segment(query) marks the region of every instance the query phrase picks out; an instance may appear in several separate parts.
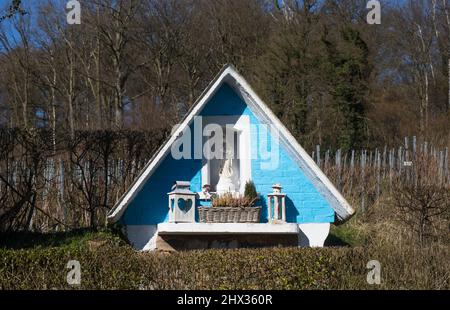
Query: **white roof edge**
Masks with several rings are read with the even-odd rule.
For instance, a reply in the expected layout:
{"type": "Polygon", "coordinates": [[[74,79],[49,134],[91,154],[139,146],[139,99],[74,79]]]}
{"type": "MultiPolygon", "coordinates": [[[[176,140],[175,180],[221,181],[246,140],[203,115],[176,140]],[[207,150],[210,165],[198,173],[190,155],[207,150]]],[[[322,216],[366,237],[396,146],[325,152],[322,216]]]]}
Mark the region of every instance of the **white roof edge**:
{"type": "Polygon", "coordinates": [[[243,77],[230,65],[226,65],[205,90],[191,110],[183,120],[176,130],[147,164],[137,179],[119,200],[107,216],[109,222],[117,222],[123,214],[129,204],[158,166],[161,161],[170,149],[171,145],[182,132],[184,128],[190,124],[193,119],[202,109],[222,83],[227,76],[231,76],[249,95],[268,118],[270,122],[274,124],[280,132],[280,137],[284,136],[287,144],[291,146],[301,162],[300,164],[312,172],[313,176],[317,177],[318,181],[324,185],[324,190],[329,191],[328,198],[334,198],[336,202],[329,201],[338,216],[339,219],[344,221],[349,218],[354,214],[354,210],[308,154],[301,146],[288,130],[268,107],[259,97],[243,77]]]}

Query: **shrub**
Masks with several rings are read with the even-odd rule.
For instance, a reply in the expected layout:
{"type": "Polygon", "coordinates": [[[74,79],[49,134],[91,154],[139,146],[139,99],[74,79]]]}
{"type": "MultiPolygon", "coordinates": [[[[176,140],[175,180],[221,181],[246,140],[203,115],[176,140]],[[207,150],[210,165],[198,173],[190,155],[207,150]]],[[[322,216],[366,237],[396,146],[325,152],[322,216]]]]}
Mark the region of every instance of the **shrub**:
{"type": "Polygon", "coordinates": [[[189,251],[170,254],[137,252],[117,237],[98,233],[87,238],[80,238],[78,244],[72,243],[55,247],[39,247],[17,250],[6,248],[0,248],[0,289],[266,289],[367,289],[371,288],[392,289],[450,289],[448,264],[449,246],[438,246],[419,248],[372,244],[365,247],[319,248],[275,248],[189,251]],[[380,286],[370,286],[366,281],[367,272],[366,263],[373,259],[380,261],[382,269],[382,280],[380,286]],[[69,260],[79,260],[81,267],[81,286],[69,286],[66,281],[67,272],[66,265],[69,260]]]}
{"type": "Polygon", "coordinates": [[[393,186],[394,191],[391,198],[391,202],[397,214],[397,219],[408,227],[414,235],[419,246],[423,246],[434,240],[444,237],[448,234],[449,223],[448,218],[450,207],[450,185],[446,184],[438,177],[439,166],[435,163],[419,156],[414,163],[411,173],[416,175],[415,179],[397,180],[393,186]]]}

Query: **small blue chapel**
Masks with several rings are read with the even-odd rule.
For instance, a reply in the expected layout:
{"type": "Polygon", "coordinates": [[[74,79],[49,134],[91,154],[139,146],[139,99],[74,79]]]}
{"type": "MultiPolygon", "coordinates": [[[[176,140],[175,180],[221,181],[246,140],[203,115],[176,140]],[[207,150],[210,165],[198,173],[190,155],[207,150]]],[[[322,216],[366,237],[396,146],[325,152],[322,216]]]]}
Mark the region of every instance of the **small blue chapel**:
{"type": "Polygon", "coordinates": [[[182,121],[172,131],[171,135],[144,167],[139,176],[118,201],[108,215],[108,222],[121,224],[129,240],[137,250],[142,250],[280,245],[323,246],[332,223],[342,223],[354,215],[354,210],[282,123],[259,97],[233,66],[227,65],[217,75],[198,99],[182,121]],[[251,201],[244,199],[250,183],[257,194],[251,201]]]}

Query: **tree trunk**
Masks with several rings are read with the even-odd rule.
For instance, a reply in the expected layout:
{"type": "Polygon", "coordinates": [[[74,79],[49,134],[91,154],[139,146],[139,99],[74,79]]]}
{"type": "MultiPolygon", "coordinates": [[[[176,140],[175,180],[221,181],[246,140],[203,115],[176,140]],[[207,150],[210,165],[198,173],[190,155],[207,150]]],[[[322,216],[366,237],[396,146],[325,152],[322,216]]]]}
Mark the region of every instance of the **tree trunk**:
{"type": "Polygon", "coordinates": [[[445,14],[447,26],[447,31],[448,35],[447,40],[448,38],[447,47],[448,67],[448,101],[447,110],[450,111],[450,16],[446,0],[442,0],[443,9],[445,14]]]}
{"type": "Polygon", "coordinates": [[[74,136],[74,98],[73,94],[74,88],[74,78],[73,57],[73,51],[71,50],[70,60],[70,64],[69,83],[68,100],[69,118],[69,122],[70,134],[73,139],[74,136]]]}
{"type": "Polygon", "coordinates": [[[425,110],[425,134],[427,134],[428,124],[428,120],[429,102],[429,81],[428,74],[429,73],[425,72],[425,110]]]}
{"type": "Polygon", "coordinates": [[[53,153],[56,153],[56,99],[55,88],[57,81],[57,75],[55,67],[53,67],[53,84],[51,90],[51,110],[52,116],[51,114],[52,130],[52,137],[53,153]]]}
{"type": "Polygon", "coordinates": [[[448,59],[448,103],[447,110],[450,111],[450,56],[448,59]]]}
{"type": "Polygon", "coordinates": [[[93,230],[97,229],[96,228],[96,223],[95,220],[96,222],[95,210],[96,212],[95,208],[90,210],[90,225],[93,230]]]}
{"type": "Polygon", "coordinates": [[[98,126],[103,129],[103,121],[102,111],[101,92],[101,88],[100,79],[101,73],[100,60],[101,54],[100,31],[99,25],[100,21],[100,13],[99,6],[97,6],[97,10],[96,43],[96,57],[95,61],[96,71],[96,83],[95,87],[97,110],[97,116],[98,126]]]}
{"type": "Polygon", "coordinates": [[[24,99],[22,102],[22,111],[23,123],[25,127],[28,127],[28,74],[29,73],[25,72],[24,91],[24,99]]]}
{"type": "Polygon", "coordinates": [[[122,78],[122,73],[120,68],[120,64],[119,62],[115,62],[116,70],[115,92],[116,93],[115,100],[115,104],[114,108],[115,114],[115,124],[117,128],[121,128],[122,126],[123,112],[123,104],[122,100],[123,100],[122,78]]]}

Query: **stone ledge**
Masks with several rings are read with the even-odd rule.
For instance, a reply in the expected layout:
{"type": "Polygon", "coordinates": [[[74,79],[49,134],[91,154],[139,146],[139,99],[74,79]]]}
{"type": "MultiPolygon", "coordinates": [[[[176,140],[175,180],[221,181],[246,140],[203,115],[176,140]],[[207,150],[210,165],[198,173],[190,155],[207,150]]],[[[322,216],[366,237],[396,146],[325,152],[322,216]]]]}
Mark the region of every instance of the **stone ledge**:
{"type": "Polygon", "coordinates": [[[210,235],[214,234],[218,235],[235,234],[298,234],[299,230],[298,225],[294,223],[277,224],[261,223],[162,223],[158,225],[158,235],[210,235]]]}

